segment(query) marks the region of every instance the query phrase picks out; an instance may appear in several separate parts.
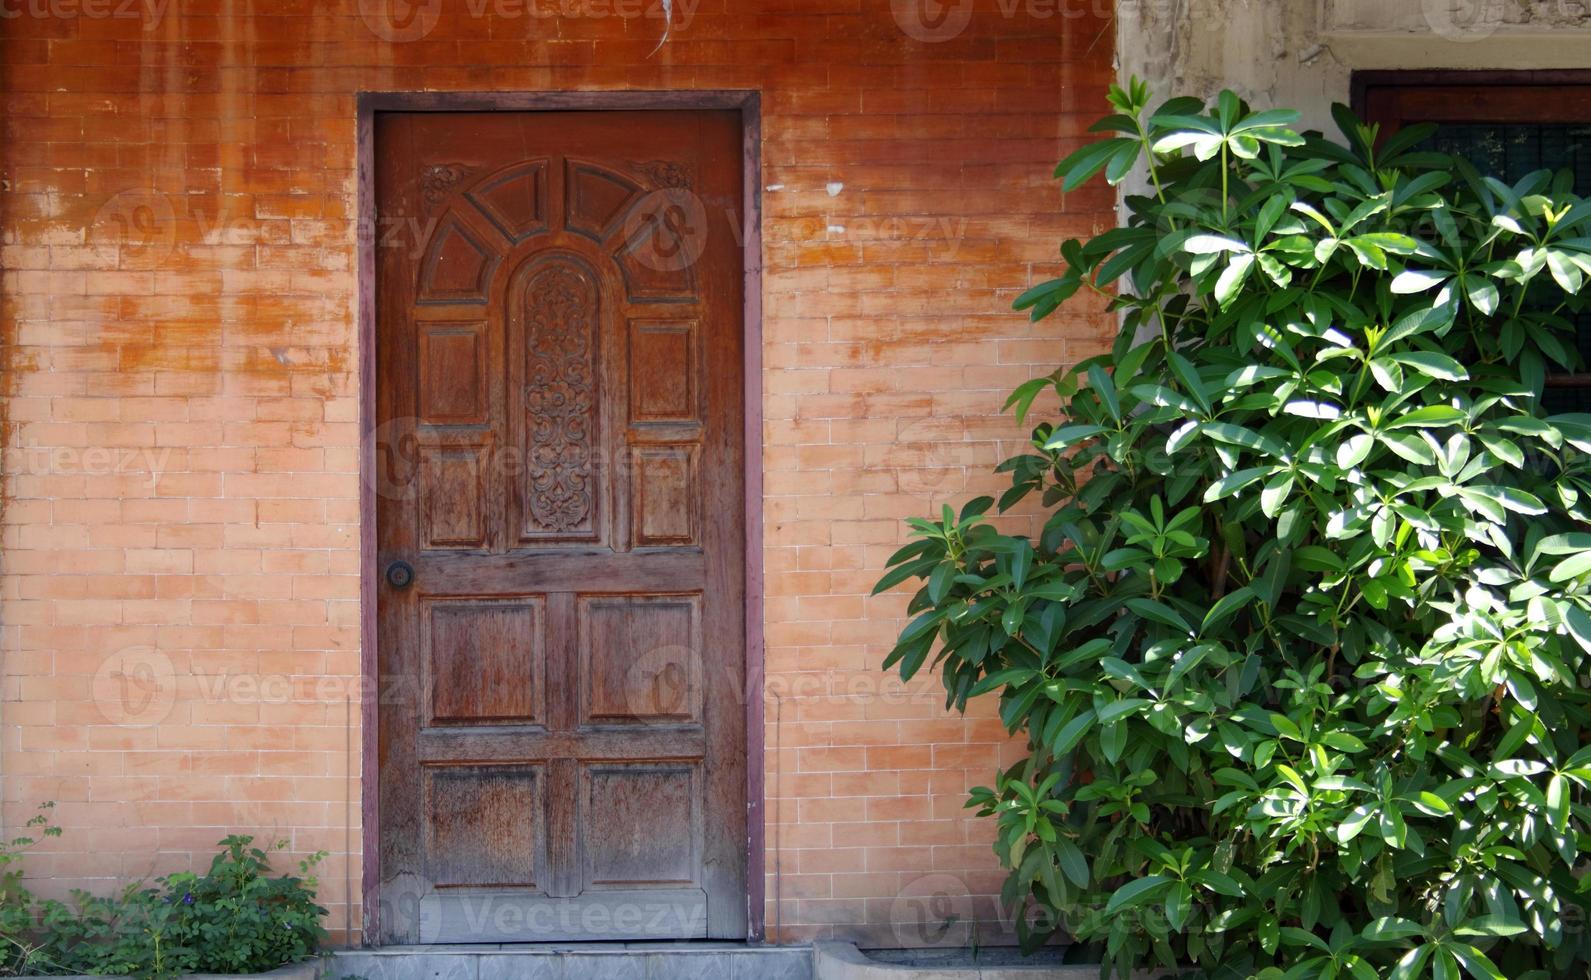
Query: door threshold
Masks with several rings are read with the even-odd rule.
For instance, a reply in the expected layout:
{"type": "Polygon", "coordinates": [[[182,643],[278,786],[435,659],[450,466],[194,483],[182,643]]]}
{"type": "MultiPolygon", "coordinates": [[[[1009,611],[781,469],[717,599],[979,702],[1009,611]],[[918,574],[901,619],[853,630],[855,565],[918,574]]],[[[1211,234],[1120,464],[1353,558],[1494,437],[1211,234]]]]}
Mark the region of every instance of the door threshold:
{"type": "Polygon", "coordinates": [[[738,942],[688,940],[684,941],[572,942],[390,946],[336,951],[324,976],[341,980],[601,980],[813,980],[813,951],[811,946],[775,946],[738,942]]]}
{"type": "Polygon", "coordinates": [[[683,953],[745,952],[809,950],[810,944],[776,945],[762,942],[694,939],[678,940],[657,939],[652,940],[600,941],[563,941],[492,943],[401,944],[363,947],[347,947],[333,951],[334,955],[357,954],[391,955],[426,953],[455,953],[462,954],[505,953],[549,954],[566,953],[672,952],[683,953]]]}

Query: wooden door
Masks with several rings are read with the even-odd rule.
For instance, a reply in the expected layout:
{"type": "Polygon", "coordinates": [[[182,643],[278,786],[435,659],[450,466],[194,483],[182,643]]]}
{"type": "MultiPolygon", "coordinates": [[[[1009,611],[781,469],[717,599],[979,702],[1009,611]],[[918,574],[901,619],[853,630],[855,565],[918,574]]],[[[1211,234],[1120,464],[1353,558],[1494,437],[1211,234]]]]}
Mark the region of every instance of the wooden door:
{"type": "Polygon", "coordinates": [[[387,943],[616,939],[746,936],[742,271],[739,230],[742,166],[740,120],[734,112],[602,112],[393,113],[376,115],[378,657],[380,678],[380,938],[387,943]]]}

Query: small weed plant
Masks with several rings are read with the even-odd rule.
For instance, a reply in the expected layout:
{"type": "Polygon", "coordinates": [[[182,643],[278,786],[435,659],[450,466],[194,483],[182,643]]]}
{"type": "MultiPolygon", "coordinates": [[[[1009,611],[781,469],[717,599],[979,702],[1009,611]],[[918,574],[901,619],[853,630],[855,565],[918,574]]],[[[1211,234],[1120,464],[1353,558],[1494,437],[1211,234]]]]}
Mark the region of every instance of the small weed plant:
{"type": "MultiPolygon", "coordinates": [[[[315,902],[317,883],[311,872],[326,853],[317,853],[299,862],[300,876],[274,875],[267,850],[253,845],[252,836],[226,836],[206,873],[180,872],[155,879],[152,886],[136,883],[107,898],[75,890],[69,902],[36,898],[24,884],[21,862],[26,850],[43,839],[61,835],[47,803],[27,825],[27,833],[0,846],[0,976],[81,974],[118,975],[156,980],[191,973],[259,973],[313,956],[327,935],[320,922],[326,911],[315,902]]],[[[284,849],[287,842],[279,841],[270,850],[284,849]]]]}

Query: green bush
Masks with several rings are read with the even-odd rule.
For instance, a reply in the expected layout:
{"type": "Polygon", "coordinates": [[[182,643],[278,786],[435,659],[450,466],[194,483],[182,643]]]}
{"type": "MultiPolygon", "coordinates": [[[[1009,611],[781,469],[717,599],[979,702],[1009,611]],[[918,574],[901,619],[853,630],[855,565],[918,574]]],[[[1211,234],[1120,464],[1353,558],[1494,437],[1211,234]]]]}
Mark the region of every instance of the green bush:
{"type": "Polygon", "coordinates": [[[1344,143],[1295,134],[1291,110],[1252,112],[1228,91],[1211,107],[1184,97],[1148,112],[1148,94],[1136,79],[1094,129],[1116,135],[1075,152],[1056,170],[1069,191],[1103,171],[1113,185],[1145,162],[1148,192],[1128,198],[1128,225],[1061,248],[1065,272],[1016,301],[1039,319],[1083,288],[1106,291],[1122,321],[1112,351],[1019,387],[1009,402],[1022,418],[1049,391],[1060,398],[1059,418],[1033,429],[1032,450],[1000,465],[1013,479],[999,510],[1036,494],[1045,509],[1036,540],[1001,533],[988,521],[989,497],[911,524],[915,539],[893,557],[879,590],[919,579],[907,626],[885,664],[909,678],[927,665],[940,672],[951,706],[994,691],[1006,726],[1026,735],[1032,753],[968,803],[998,820],[997,852],[1011,872],[1004,892],[1034,944],[1063,929],[1105,959],[1104,973],[1182,963],[1215,977],[1585,977],[1591,949],[1584,925],[1591,892],[1581,857],[1588,830],[1588,652],[1591,648],[1591,415],[1546,416],[1541,403],[1547,373],[1577,366],[1570,320],[1591,265],[1591,207],[1546,171],[1507,186],[1449,157],[1417,150],[1430,129],[1416,126],[1383,141],[1338,106],[1344,143]]]}
{"type": "MultiPolygon", "coordinates": [[[[162,978],[192,973],[259,973],[313,956],[326,935],[320,921],[326,910],[315,903],[316,879],[273,875],[267,851],[252,846],[253,837],[232,834],[222,841],[207,873],[181,872],[155,879],[155,888],[135,884],[108,898],[74,890],[71,903],[36,899],[23,885],[20,856],[37,838],[21,836],[0,848],[0,975],[88,974],[162,978]]],[[[61,831],[48,820],[48,804],[29,823],[29,831],[56,837],[61,831]]],[[[325,855],[322,851],[298,863],[306,877],[325,855]]]]}

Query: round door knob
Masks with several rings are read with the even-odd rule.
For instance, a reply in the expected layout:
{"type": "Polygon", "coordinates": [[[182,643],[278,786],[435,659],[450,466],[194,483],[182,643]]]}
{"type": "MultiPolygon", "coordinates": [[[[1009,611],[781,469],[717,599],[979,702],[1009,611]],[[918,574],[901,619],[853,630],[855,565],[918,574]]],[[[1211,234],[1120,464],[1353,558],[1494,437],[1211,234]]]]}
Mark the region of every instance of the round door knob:
{"type": "Polygon", "coordinates": [[[402,560],[393,562],[386,568],[385,577],[390,586],[396,589],[404,589],[411,585],[414,579],[414,568],[408,563],[402,560]]]}

